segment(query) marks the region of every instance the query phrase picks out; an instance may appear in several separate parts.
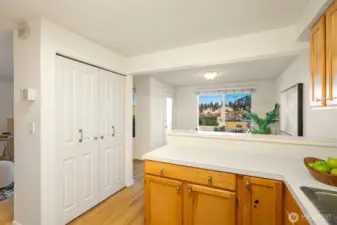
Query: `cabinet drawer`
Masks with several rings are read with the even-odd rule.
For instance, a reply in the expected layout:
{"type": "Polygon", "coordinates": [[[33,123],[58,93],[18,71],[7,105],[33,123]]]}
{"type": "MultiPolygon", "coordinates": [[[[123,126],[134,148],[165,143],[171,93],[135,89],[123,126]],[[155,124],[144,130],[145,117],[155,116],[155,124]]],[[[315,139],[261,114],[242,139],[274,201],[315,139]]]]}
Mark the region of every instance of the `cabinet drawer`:
{"type": "Polygon", "coordinates": [[[230,190],[236,190],[236,175],[234,174],[225,173],[195,168],[176,165],[158,162],[152,161],[145,161],[145,173],[174,179],[181,180],[204,185],[230,190]]]}

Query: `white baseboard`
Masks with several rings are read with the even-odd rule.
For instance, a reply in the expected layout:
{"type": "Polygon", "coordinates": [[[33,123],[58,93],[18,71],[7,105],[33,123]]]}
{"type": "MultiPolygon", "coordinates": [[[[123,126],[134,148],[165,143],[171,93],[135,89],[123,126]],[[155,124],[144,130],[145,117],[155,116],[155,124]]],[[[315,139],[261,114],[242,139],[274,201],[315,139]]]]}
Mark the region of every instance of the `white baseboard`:
{"type": "Polygon", "coordinates": [[[129,179],[131,180],[127,180],[125,183],[126,187],[132,187],[130,186],[134,185],[134,179],[129,179]]]}
{"type": "Polygon", "coordinates": [[[14,220],[13,222],[12,220],[12,225],[22,225],[22,224],[14,220]]]}

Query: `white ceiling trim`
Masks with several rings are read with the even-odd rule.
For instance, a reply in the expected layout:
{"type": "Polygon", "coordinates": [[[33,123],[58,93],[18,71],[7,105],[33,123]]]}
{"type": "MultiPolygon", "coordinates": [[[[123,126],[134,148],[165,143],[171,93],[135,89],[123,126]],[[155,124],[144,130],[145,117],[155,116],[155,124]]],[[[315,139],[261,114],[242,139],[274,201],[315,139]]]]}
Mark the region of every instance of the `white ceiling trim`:
{"type": "Polygon", "coordinates": [[[303,50],[309,48],[309,42],[296,42],[296,26],[291,26],[289,27],[251,34],[233,38],[224,39],[220,40],[196,45],[179,48],[164,51],[135,57],[129,58],[129,68],[128,73],[133,75],[150,74],[157,72],[168,70],[172,70],[188,68],[231,63],[258,59],[272,57],[297,54],[303,50]]]}

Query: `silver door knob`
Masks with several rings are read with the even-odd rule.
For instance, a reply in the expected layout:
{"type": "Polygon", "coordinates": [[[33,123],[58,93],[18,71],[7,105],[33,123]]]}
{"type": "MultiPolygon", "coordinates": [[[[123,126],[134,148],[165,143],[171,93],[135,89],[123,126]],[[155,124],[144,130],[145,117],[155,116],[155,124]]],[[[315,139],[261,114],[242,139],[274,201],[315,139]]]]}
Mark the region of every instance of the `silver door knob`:
{"type": "Polygon", "coordinates": [[[251,184],[249,181],[245,181],[245,184],[246,188],[249,188],[251,184]]]}
{"type": "Polygon", "coordinates": [[[181,189],[180,185],[179,187],[178,185],[176,188],[177,191],[180,191],[181,189]]]}
{"type": "Polygon", "coordinates": [[[192,192],[192,188],[189,188],[188,191],[190,195],[192,192]]]}

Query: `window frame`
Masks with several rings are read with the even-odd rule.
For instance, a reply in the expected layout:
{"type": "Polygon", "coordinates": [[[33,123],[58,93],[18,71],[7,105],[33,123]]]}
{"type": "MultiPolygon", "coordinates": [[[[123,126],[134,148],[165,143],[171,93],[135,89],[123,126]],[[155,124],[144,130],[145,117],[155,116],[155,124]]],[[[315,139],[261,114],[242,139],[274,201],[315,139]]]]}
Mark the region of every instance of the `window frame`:
{"type": "MultiPolygon", "coordinates": [[[[250,95],[251,97],[251,110],[252,108],[252,104],[253,94],[250,90],[250,92],[238,92],[232,91],[234,92],[228,92],[224,91],[224,92],[215,93],[211,93],[207,94],[208,93],[202,94],[198,93],[196,96],[197,100],[197,112],[196,110],[197,116],[197,130],[200,131],[203,131],[201,130],[200,130],[199,117],[200,117],[199,108],[200,102],[199,100],[200,96],[204,96],[221,95],[222,97],[222,106],[223,108],[226,107],[226,96],[229,94],[243,94],[250,95]]],[[[224,121],[226,121],[226,115],[224,112],[224,118],[221,119],[224,121]]],[[[251,121],[250,122],[251,124],[251,121]]]]}

